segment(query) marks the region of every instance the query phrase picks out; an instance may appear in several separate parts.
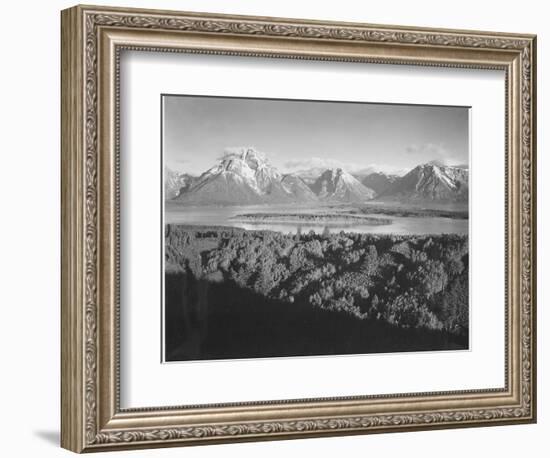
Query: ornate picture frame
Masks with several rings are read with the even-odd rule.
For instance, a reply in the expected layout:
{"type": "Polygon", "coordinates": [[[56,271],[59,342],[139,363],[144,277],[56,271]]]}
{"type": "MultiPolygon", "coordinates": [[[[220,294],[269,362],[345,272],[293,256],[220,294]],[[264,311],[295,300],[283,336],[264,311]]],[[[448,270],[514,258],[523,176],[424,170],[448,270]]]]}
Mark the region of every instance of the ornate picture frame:
{"type": "Polygon", "coordinates": [[[76,6],[62,12],[62,134],[62,251],[61,358],[62,364],[61,447],[79,452],[275,439],[527,423],[536,422],[536,37],[532,35],[390,26],[86,6],[76,6]],[[502,195],[506,202],[505,239],[505,341],[505,388],[404,394],[329,397],[258,402],[124,409],[120,407],[119,294],[120,265],[119,240],[119,127],[120,55],[123,50],[297,59],[495,70],[505,71],[505,113],[506,185],[502,195]]]}

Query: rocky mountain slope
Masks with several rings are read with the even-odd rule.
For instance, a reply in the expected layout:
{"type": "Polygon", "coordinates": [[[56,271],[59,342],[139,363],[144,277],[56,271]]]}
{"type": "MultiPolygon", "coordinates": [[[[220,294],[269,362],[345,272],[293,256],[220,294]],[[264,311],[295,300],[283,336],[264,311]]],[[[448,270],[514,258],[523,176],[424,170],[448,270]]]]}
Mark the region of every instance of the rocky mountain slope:
{"type": "Polygon", "coordinates": [[[197,178],[193,176],[185,173],[180,173],[172,170],[166,167],[164,173],[165,199],[170,200],[185,192],[192,186],[196,179],[197,178]]]}
{"type": "Polygon", "coordinates": [[[395,181],[399,179],[399,176],[395,175],[387,174],[383,172],[375,172],[369,174],[365,176],[360,180],[363,185],[375,191],[377,195],[384,193],[395,181]]]}
{"type": "Polygon", "coordinates": [[[316,198],[308,192],[307,186],[296,177],[282,175],[276,168],[272,166],[264,155],[253,148],[241,148],[226,152],[218,164],[203,173],[189,189],[173,200],[184,203],[199,205],[241,205],[279,203],[289,203],[316,198]]]}
{"type": "Polygon", "coordinates": [[[311,170],[302,176],[297,173],[283,174],[271,164],[265,155],[250,146],[227,150],[218,163],[196,178],[189,175],[175,173],[167,170],[165,177],[165,189],[166,199],[192,205],[244,205],[308,203],[320,201],[328,202],[360,203],[375,199],[382,201],[454,203],[468,201],[468,172],[467,168],[447,166],[433,162],[417,166],[402,177],[381,172],[371,173],[363,177],[362,182],[341,168],[311,170]]]}
{"type": "Polygon", "coordinates": [[[303,179],[296,175],[292,174],[285,174],[282,179],[281,182],[287,191],[291,193],[297,202],[313,201],[317,201],[318,198],[313,192],[308,185],[303,179]]]}
{"type": "Polygon", "coordinates": [[[326,170],[311,186],[312,190],[320,199],[343,202],[361,202],[372,199],[376,193],[371,189],[366,187],[362,184],[354,177],[340,168],[326,170]]]}
{"type": "Polygon", "coordinates": [[[439,165],[431,163],[417,166],[404,176],[399,178],[377,197],[381,200],[388,199],[405,201],[461,202],[468,202],[468,170],[463,168],[439,165]]]}

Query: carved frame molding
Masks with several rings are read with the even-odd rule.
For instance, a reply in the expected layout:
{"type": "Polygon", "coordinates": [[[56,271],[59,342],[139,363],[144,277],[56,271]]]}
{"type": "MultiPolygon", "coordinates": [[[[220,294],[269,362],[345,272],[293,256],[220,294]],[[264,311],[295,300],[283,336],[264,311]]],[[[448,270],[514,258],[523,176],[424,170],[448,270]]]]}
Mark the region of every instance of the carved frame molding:
{"type": "Polygon", "coordinates": [[[297,437],[527,422],[536,421],[535,327],[536,228],[535,175],[535,79],[535,36],[311,21],[90,7],[75,7],[62,12],[62,336],[62,446],[75,451],[83,451],[297,437]],[[119,408],[118,355],[118,232],[118,64],[121,49],[161,52],[191,52],[254,56],[495,69],[504,69],[507,76],[507,221],[507,280],[516,285],[507,296],[507,345],[506,390],[442,393],[256,403],[235,405],[178,407],[124,411],[119,408]],[[440,407],[424,411],[413,404],[424,399],[440,407]],[[349,415],[328,414],[335,406],[349,405],[349,415]],[[253,411],[277,406],[280,413],[260,415],[253,411]],[[191,418],[196,412],[203,413],[199,424],[191,418]],[[163,36],[170,37],[170,45],[162,45],[163,36]],[[205,422],[204,411],[213,417],[205,422]]]}

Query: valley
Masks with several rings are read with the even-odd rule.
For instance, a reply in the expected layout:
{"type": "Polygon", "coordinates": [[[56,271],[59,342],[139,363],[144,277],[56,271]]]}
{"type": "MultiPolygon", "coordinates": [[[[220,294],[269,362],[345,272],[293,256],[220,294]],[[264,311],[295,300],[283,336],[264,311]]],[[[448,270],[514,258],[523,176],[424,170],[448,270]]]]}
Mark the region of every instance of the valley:
{"type": "Polygon", "coordinates": [[[244,147],[223,155],[215,165],[197,177],[184,173],[166,172],[165,187],[165,223],[225,226],[251,230],[272,230],[284,233],[338,231],[352,231],[362,233],[424,234],[443,233],[468,234],[468,169],[432,163],[419,165],[402,176],[374,172],[364,175],[349,173],[340,168],[328,169],[303,170],[293,173],[283,173],[271,164],[267,157],[253,148],[244,147]]]}
{"type": "Polygon", "coordinates": [[[468,169],[433,163],[421,164],[398,176],[381,172],[351,173],[338,167],[284,173],[272,165],[265,155],[252,148],[241,148],[224,154],[214,165],[199,176],[165,170],[164,237],[166,357],[169,361],[368,353],[467,349],[469,345],[469,254],[468,169]]]}

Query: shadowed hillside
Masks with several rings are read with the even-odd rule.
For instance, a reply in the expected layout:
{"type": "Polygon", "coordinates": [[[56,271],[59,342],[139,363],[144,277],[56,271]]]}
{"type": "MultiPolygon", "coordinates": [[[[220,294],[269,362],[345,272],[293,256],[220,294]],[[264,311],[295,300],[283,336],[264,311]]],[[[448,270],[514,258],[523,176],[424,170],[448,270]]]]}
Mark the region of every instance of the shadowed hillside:
{"type": "Polygon", "coordinates": [[[463,349],[468,347],[468,237],[458,235],[416,236],[373,235],[352,233],[287,235],[269,231],[248,231],[227,228],[168,225],[166,231],[165,323],[167,360],[213,359],[454,349],[463,349]]]}

